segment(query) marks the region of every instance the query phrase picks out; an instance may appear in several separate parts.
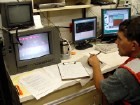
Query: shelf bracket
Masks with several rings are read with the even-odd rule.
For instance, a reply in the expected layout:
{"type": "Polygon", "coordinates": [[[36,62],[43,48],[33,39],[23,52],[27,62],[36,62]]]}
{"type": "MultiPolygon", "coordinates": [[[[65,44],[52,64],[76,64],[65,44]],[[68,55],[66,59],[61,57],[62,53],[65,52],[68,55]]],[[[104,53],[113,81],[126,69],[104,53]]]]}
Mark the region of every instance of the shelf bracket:
{"type": "Polygon", "coordinates": [[[82,8],[82,18],[86,18],[86,8],[82,8]]]}

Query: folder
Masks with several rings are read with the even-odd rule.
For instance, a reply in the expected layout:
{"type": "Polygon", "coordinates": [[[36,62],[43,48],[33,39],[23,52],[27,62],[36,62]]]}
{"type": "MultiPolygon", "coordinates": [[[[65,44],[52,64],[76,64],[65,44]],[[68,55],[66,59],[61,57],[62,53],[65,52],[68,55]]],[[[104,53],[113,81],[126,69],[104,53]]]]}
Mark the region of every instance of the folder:
{"type": "Polygon", "coordinates": [[[62,80],[74,79],[85,78],[90,77],[88,73],[84,67],[81,62],[64,62],[66,63],[62,63],[58,64],[58,66],[62,80]]]}

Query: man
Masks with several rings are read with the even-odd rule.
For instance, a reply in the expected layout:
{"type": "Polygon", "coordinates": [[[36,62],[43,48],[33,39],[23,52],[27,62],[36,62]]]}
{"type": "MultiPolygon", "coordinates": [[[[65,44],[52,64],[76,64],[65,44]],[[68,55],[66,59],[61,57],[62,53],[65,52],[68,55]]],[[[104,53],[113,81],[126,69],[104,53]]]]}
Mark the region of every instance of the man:
{"type": "MultiPolygon", "coordinates": [[[[91,55],[88,60],[89,64],[92,66],[93,70],[93,77],[97,90],[102,93],[105,98],[105,100],[112,104],[117,102],[119,101],[123,103],[122,105],[127,102],[128,103],[130,103],[126,105],[140,105],[140,17],[137,17],[132,19],[123,21],[119,26],[118,36],[116,42],[120,56],[128,56],[129,58],[127,61],[118,68],[116,70],[113,74],[107,78],[104,78],[104,77],[101,72],[99,61],[96,55],[91,55]]],[[[116,104],[119,105],[121,104],[116,104]]]]}

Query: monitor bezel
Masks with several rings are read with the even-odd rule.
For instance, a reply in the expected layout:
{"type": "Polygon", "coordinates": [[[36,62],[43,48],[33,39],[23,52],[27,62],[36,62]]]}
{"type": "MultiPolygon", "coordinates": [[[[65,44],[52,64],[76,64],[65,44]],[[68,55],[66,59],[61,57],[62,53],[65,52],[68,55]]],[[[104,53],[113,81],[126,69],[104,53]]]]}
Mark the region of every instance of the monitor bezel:
{"type": "Polygon", "coordinates": [[[60,61],[60,43],[58,34],[55,30],[54,28],[50,27],[44,27],[44,28],[32,30],[24,31],[18,33],[18,36],[23,36],[28,35],[26,36],[39,33],[48,33],[48,38],[50,50],[50,54],[47,54],[43,56],[35,58],[24,60],[20,60],[19,58],[18,45],[20,44],[17,44],[17,42],[16,33],[13,33],[12,36],[14,44],[13,45],[15,52],[14,52],[16,63],[17,72],[22,72],[35,69],[38,68],[46,66],[53,64],[59,63],[60,61]],[[57,40],[59,41],[56,41],[57,40]]]}
{"type": "Polygon", "coordinates": [[[6,28],[11,28],[11,29],[16,27],[20,28],[24,28],[29,27],[34,25],[33,14],[32,2],[28,2],[30,1],[26,2],[12,2],[4,3],[5,7],[4,6],[5,10],[5,19],[7,20],[6,25],[7,23],[6,28]],[[28,5],[30,9],[29,11],[30,15],[30,21],[23,22],[19,23],[11,23],[10,20],[8,8],[11,6],[18,6],[16,5],[20,6],[24,5],[28,5]]]}
{"type": "Polygon", "coordinates": [[[95,15],[94,17],[90,17],[82,18],[72,19],[72,35],[73,41],[75,44],[84,42],[85,41],[94,41],[92,40],[96,39],[97,35],[97,17],[95,15]],[[95,38],[94,36],[86,39],[79,40],[75,40],[75,29],[74,24],[76,21],[83,20],[88,20],[89,19],[95,19],[94,21],[95,23],[94,24],[95,30],[94,28],[95,32],[95,38]]]}
{"type": "Polygon", "coordinates": [[[128,19],[132,18],[131,17],[131,8],[103,8],[105,9],[101,9],[101,24],[102,32],[101,30],[102,36],[102,38],[116,38],[117,36],[117,32],[115,33],[110,33],[108,34],[104,33],[105,28],[104,25],[104,21],[105,23],[104,18],[104,11],[110,11],[115,10],[113,11],[118,10],[128,10],[128,19]]]}

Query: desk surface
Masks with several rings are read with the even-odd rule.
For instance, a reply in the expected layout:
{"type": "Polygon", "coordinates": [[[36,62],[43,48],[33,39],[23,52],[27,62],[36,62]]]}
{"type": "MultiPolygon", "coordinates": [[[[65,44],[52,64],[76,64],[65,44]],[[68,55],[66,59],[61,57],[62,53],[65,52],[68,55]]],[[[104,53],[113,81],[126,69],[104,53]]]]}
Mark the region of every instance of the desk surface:
{"type": "MultiPolygon", "coordinates": [[[[102,70],[102,73],[106,73],[115,69],[116,68],[128,58],[126,57],[120,57],[118,54],[118,52],[114,52],[112,53],[106,54],[100,53],[98,56],[99,59],[106,64],[101,70],[102,70]]],[[[83,65],[87,63],[87,59],[89,55],[89,53],[97,54],[99,51],[94,50],[94,46],[93,48],[89,48],[85,50],[75,50],[77,49],[71,50],[77,53],[75,55],[71,55],[70,59],[64,60],[61,61],[63,62],[68,62],[80,60],[81,61],[83,65]],[[85,60],[85,56],[87,57],[85,60]]],[[[19,81],[20,77],[21,77],[27,74],[31,73],[36,70],[33,70],[33,71],[22,73],[16,75],[12,75],[11,78],[14,84],[16,85],[18,84],[23,92],[23,95],[20,96],[20,101],[23,102],[27,101],[28,100],[34,99],[33,95],[32,95],[27,91],[23,85],[19,83],[19,81]]],[[[88,83],[92,77],[92,73],[93,73],[91,69],[89,69],[89,73],[91,77],[91,78],[87,79],[70,80],[68,81],[62,81],[61,86],[56,90],[59,90],[78,83],[81,83],[81,85],[86,85],[84,84],[88,83]]],[[[54,91],[56,91],[55,89],[54,91]]]]}

